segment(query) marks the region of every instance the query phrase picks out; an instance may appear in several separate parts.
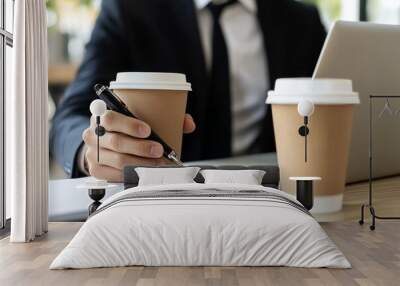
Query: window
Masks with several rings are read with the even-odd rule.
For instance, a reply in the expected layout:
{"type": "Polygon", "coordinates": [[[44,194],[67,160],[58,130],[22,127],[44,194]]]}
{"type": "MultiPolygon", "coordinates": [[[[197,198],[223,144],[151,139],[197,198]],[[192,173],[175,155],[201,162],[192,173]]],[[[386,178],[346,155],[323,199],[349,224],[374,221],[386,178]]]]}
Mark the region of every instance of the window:
{"type": "Polygon", "coordinates": [[[333,21],[340,19],[354,21],[369,21],[386,24],[400,24],[400,0],[299,0],[301,1],[314,4],[319,7],[323,20],[326,26],[329,27],[333,21]]]}
{"type": "Polygon", "coordinates": [[[392,24],[400,24],[400,0],[369,0],[368,3],[367,9],[369,20],[379,23],[392,24]]]}
{"type": "Polygon", "coordinates": [[[5,229],[7,219],[10,217],[10,210],[7,208],[10,196],[6,193],[5,184],[5,106],[6,95],[11,91],[10,80],[12,64],[12,57],[11,53],[13,44],[13,27],[14,5],[14,0],[0,0],[0,228],[5,229]]]}

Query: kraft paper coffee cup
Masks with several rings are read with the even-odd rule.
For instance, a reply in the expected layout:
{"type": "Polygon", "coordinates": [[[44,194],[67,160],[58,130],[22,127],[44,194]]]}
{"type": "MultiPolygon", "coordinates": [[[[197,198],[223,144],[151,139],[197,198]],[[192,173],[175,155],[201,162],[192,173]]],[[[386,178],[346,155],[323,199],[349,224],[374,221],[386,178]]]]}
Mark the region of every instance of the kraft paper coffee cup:
{"type": "Polygon", "coordinates": [[[138,118],[148,123],[155,132],[169,145],[176,151],[179,158],[181,154],[184,118],[186,109],[188,91],[191,91],[191,84],[187,82],[185,74],[169,73],[124,72],[117,74],[116,80],[110,83],[110,87],[120,98],[127,106],[130,111],[138,118]]]}
{"type": "Polygon", "coordinates": [[[351,80],[333,79],[319,79],[298,78],[294,79],[278,79],[275,84],[275,90],[269,92],[266,103],[271,104],[274,126],[277,154],[281,180],[281,189],[295,195],[295,183],[289,180],[289,177],[302,176],[313,176],[322,177],[321,181],[314,182],[314,206],[311,211],[315,213],[326,213],[339,211],[342,207],[352,130],[352,119],[354,106],[360,103],[358,93],[353,91],[351,80]],[[306,163],[304,157],[304,137],[299,135],[298,130],[304,123],[303,117],[298,113],[297,104],[304,99],[314,102],[315,110],[309,119],[308,152],[308,158],[306,163]]]}

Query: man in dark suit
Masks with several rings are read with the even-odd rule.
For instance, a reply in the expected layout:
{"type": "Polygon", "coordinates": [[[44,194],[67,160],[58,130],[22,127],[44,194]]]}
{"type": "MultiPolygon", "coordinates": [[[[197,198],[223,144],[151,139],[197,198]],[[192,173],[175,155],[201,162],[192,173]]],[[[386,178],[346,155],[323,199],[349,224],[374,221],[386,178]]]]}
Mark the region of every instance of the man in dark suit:
{"type": "Polygon", "coordinates": [[[73,177],[89,174],[109,180],[121,180],[123,166],[127,164],[159,164],[162,156],[162,146],[146,139],[151,129],[146,123],[108,111],[103,121],[107,133],[101,141],[102,159],[99,165],[95,159],[95,136],[90,124],[89,104],[96,98],[93,88],[94,83],[108,84],[115,79],[116,73],[125,71],[158,72],[174,72],[186,74],[193,90],[189,96],[184,128],[185,133],[182,154],[182,161],[197,160],[224,157],[240,154],[275,151],[274,138],[270,108],[264,104],[267,91],[279,77],[311,77],[326,35],[316,8],[293,0],[176,0],[172,1],[158,0],[103,0],[102,8],[86,50],[86,54],[75,80],[68,89],[56,113],[51,133],[51,144],[52,152],[67,174],[73,177]]]}

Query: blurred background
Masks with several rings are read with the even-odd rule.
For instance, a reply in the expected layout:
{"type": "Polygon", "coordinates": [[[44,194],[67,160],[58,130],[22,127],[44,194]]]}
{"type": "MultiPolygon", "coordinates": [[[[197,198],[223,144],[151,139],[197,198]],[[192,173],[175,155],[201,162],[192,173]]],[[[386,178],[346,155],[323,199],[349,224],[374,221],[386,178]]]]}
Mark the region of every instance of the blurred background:
{"type": "MultiPolygon", "coordinates": [[[[50,110],[49,118],[51,119],[56,107],[63,94],[65,89],[74,77],[78,66],[83,56],[85,45],[89,38],[90,34],[101,4],[101,0],[47,0],[48,33],[49,57],[49,86],[50,96],[49,100],[50,110]]],[[[333,21],[339,19],[357,21],[359,20],[393,24],[400,24],[400,0],[298,0],[317,5],[319,7],[324,23],[328,30],[333,21]]],[[[62,169],[52,162],[50,173],[52,179],[65,177],[62,169]]]]}

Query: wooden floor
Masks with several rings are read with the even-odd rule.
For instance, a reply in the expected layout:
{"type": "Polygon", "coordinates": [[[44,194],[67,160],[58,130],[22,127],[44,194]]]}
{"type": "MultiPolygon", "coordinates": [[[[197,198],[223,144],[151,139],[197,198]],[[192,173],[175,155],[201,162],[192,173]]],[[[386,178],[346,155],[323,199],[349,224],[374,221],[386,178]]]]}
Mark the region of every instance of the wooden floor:
{"type": "MultiPolygon", "coordinates": [[[[378,221],[377,228],[374,232],[370,231],[367,224],[362,226],[358,225],[359,211],[360,204],[365,201],[367,184],[349,186],[345,195],[345,201],[344,210],[340,213],[319,218],[334,222],[322,223],[323,227],[332,239],[344,253],[352,264],[353,268],[348,270],[330,269],[309,269],[277,267],[138,267],[80,270],[48,270],[48,266],[58,253],[63,249],[80,227],[82,223],[51,223],[48,234],[30,244],[10,244],[7,238],[0,241],[0,286],[33,285],[71,286],[78,285],[165,285],[169,286],[190,285],[242,285],[246,286],[277,285],[355,285],[368,286],[372,285],[383,286],[400,285],[400,222],[378,221]]],[[[400,178],[393,178],[380,181],[375,184],[377,190],[375,195],[377,211],[380,215],[395,215],[400,214],[400,178]]]]}
{"type": "Polygon", "coordinates": [[[355,285],[399,285],[400,261],[400,237],[399,224],[392,222],[381,223],[375,232],[370,232],[367,226],[360,226],[354,222],[323,223],[324,228],[332,239],[345,254],[354,267],[348,270],[328,269],[309,269],[278,267],[143,267],[78,270],[48,270],[49,264],[68,242],[80,227],[81,223],[51,223],[49,232],[47,236],[30,244],[9,244],[6,239],[0,242],[0,285],[4,286],[31,285],[69,285],[138,285],[142,286],[163,285],[173,286],[184,285],[241,285],[245,286],[258,285],[344,285],[348,286],[355,285]]]}
{"type": "MultiPolygon", "coordinates": [[[[400,216],[400,177],[391,177],[373,182],[373,203],[376,209],[377,215],[386,216],[400,216]]],[[[367,202],[368,196],[368,191],[369,183],[361,183],[359,184],[354,184],[347,186],[344,196],[344,201],[343,210],[337,213],[326,215],[314,215],[317,220],[326,222],[329,221],[340,221],[359,220],[360,214],[360,207],[362,204],[367,202]]]]}

